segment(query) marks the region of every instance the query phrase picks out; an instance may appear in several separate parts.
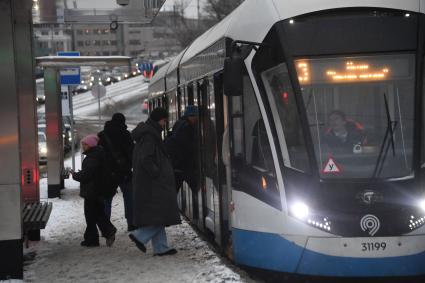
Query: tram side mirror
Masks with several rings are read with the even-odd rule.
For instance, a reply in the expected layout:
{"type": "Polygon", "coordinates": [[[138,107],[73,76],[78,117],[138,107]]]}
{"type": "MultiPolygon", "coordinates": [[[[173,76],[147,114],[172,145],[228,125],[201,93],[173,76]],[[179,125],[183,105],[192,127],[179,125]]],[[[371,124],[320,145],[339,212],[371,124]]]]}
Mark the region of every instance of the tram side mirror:
{"type": "Polygon", "coordinates": [[[239,96],[243,95],[243,81],[244,61],[241,56],[235,54],[234,56],[230,57],[226,57],[224,64],[224,81],[223,79],[224,94],[227,96],[239,96]]]}

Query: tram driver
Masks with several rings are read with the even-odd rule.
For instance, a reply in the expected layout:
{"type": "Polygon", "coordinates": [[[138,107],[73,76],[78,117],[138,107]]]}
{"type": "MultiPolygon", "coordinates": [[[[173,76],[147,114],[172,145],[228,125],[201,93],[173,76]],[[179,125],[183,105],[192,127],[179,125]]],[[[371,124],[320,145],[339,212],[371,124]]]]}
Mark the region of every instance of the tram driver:
{"type": "Polygon", "coordinates": [[[345,113],[340,110],[334,110],[328,115],[329,127],[325,132],[324,139],[325,143],[329,146],[329,148],[341,151],[348,153],[362,153],[362,147],[366,145],[367,139],[364,131],[364,127],[360,123],[347,118],[345,113]]]}

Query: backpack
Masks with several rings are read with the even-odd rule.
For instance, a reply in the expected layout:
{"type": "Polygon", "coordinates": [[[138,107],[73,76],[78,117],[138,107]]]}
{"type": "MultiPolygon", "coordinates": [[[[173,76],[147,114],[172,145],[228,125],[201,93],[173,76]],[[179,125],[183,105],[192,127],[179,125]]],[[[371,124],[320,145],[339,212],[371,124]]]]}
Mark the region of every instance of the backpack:
{"type": "Polygon", "coordinates": [[[109,152],[106,153],[106,162],[108,165],[109,169],[115,176],[117,183],[119,184],[123,182],[127,176],[129,170],[131,173],[131,164],[123,154],[113,146],[112,142],[105,132],[102,137],[106,144],[107,148],[109,152]]]}
{"type": "Polygon", "coordinates": [[[99,184],[99,188],[100,190],[99,195],[105,198],[110,198],[114,196],[117,192],[117,190],[119,182],[119,178],[115,172],[112,169],[109,163],[106,159],[106,153],[104,157],[104,159],[102,163],[101,170],[101,184],[99,184]]]}

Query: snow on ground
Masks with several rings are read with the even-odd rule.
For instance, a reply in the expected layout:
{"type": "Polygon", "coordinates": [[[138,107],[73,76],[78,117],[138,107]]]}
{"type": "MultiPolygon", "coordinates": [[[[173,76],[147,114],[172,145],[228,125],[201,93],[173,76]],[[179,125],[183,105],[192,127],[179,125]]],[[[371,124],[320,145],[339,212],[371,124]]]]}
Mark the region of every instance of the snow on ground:
{"type": "MultiPolygon", "coordinates": [[[[106,95],[100,99],[101,103],[101,108],[103,109],[109,105],[119,103],[124,101],[127,103],[135,101],[142,103],[142,98],[147,96],[148,83],[144,82],[143,76],[140,75],[135,77],[131,78],[106,86],[106,95]]],[[[74,115],[82,117],[95,114],[98,112],[98,99],[93,96],[91,90],[83,93],[77,94],[73,96],[73,103],[74,115]]],[[[41,113],[45,113],[45,105],[43,105],[38,107],[37,111],[41,113]]]]}
{"type": "MultiPolygon", "coordinates": [[[[51,199],[53,210],[46,229],[42,230],[42,238],[40,242],[31,242],[29,248],[25,249],[24,253],[36,252],[36,259],[25,266],[24,278],[25,282],[188,282],[250,282],[249,277],[239,270],[234,271],[225,264],[219,256],[194,232],[189,224],[185,221],[180,225],[166,228],[170,246],[175,247],[178,251],[177,255],[160,257],[153,256],[151,245],[147,244],[148,250],[145,255],[129,240],[124,215],[122,194],[118,193],[114,198],[112,212],[112,222],[118,229],[115,244],[109,249],[102,238],[100,247],[90,248],[80,247],[85,227],[83,209],[83,199],[79,197],[79,183],[72,180],[66,180],[65,185],[61,198],[51,199]]],[[[47,180],[42,178],[40,186],[42,193],[42,198],[46,196],[47,180]]],[[[66,167],[70,164],[68,159],[66,163],[66,167]]],[[[78,159],[76,164],[81,164],[78,159]]]]}
{"type": "MultiPolygon", "coordinates": [[[[79,197],[79,183],[72,180],[65,180],[65,188],[61,193],[61,198],[49,199],[53,204],[53,210],[46,228],[41,231],[41,242],[30,242],[30,247],[24,250],[25,254],[36,254],[34,259],[25,263],[24,270],[24,282],[31,282],[162,282],[254,282],[246,273],[226,263],[196,234],[188,223],[184,221],[181,225],[167,227],[168,243],[179,251],[176,255],[159,257],[153,255],[151,245],[147,245],[148,249],[146,254],[142,253],[129,239],[124,214],[122,194],[120,192],[114,197],[111,220],[118,230],[115,243],[112,247],[108,248],[102,238],[100,247],[90,248],[81,247],[80,243],[83,239],[85,224],[83,209],[83,199],[79,197]]],[[[142,92],[146,92],[147,85],[141,83],[140,76],[108,87],[109,97],[102,100],[102,107],[111,99],[115,99],[115,103],[126,102],[140,96],[142,92]]],[[[98,110],[92,95],[76,95],[74,101],[74,112],[76,116],[91,115],[98,110]]],[[[40,180],[41,199],[46,200],[47,196],[47,179],[40,180]]],[[[81,163],[80,154],[76,154],[76,160],[77,170],[81,163]]],[[[70,158],[65,161],[65,167],[71,167],[70,158]]],[[[14,283],[19,281],[5,281],[14,283]]]]}
{"type": "MultiPolygon", "coordinates": [[[[101,98],[101,106],[102,108],[111,104],[115,104],[121,101],[130,102],[134,100],[140,100],[140,106],[142,102],[141,98],[147,95],[148,84],[143,81],[143,76],[138,76],[110,85],[106,86],[106,96],[101,98]]],[[[79,94],[73,97],[74,115],[79,116],[90,115],[98,112],[98,105],[97,98],[93,97],[91,91],[79,94]]]]}

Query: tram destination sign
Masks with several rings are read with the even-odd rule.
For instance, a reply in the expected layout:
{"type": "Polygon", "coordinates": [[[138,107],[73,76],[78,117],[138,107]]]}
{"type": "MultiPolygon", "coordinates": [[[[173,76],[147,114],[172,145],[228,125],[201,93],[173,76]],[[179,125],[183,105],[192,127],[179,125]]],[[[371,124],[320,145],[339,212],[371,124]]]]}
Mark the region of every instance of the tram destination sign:
{"type": "MultiPolygon", "coordinates": [[[[80,70],[80,68],[65,68],[60,71],[60,79],[61,85],[80,85],[81,81],[80,70]]],[[[66,52],[58,52],[57,55],[60,56],[80,56],[80,52],[76,51],[68,51],[66,52]]]]}

